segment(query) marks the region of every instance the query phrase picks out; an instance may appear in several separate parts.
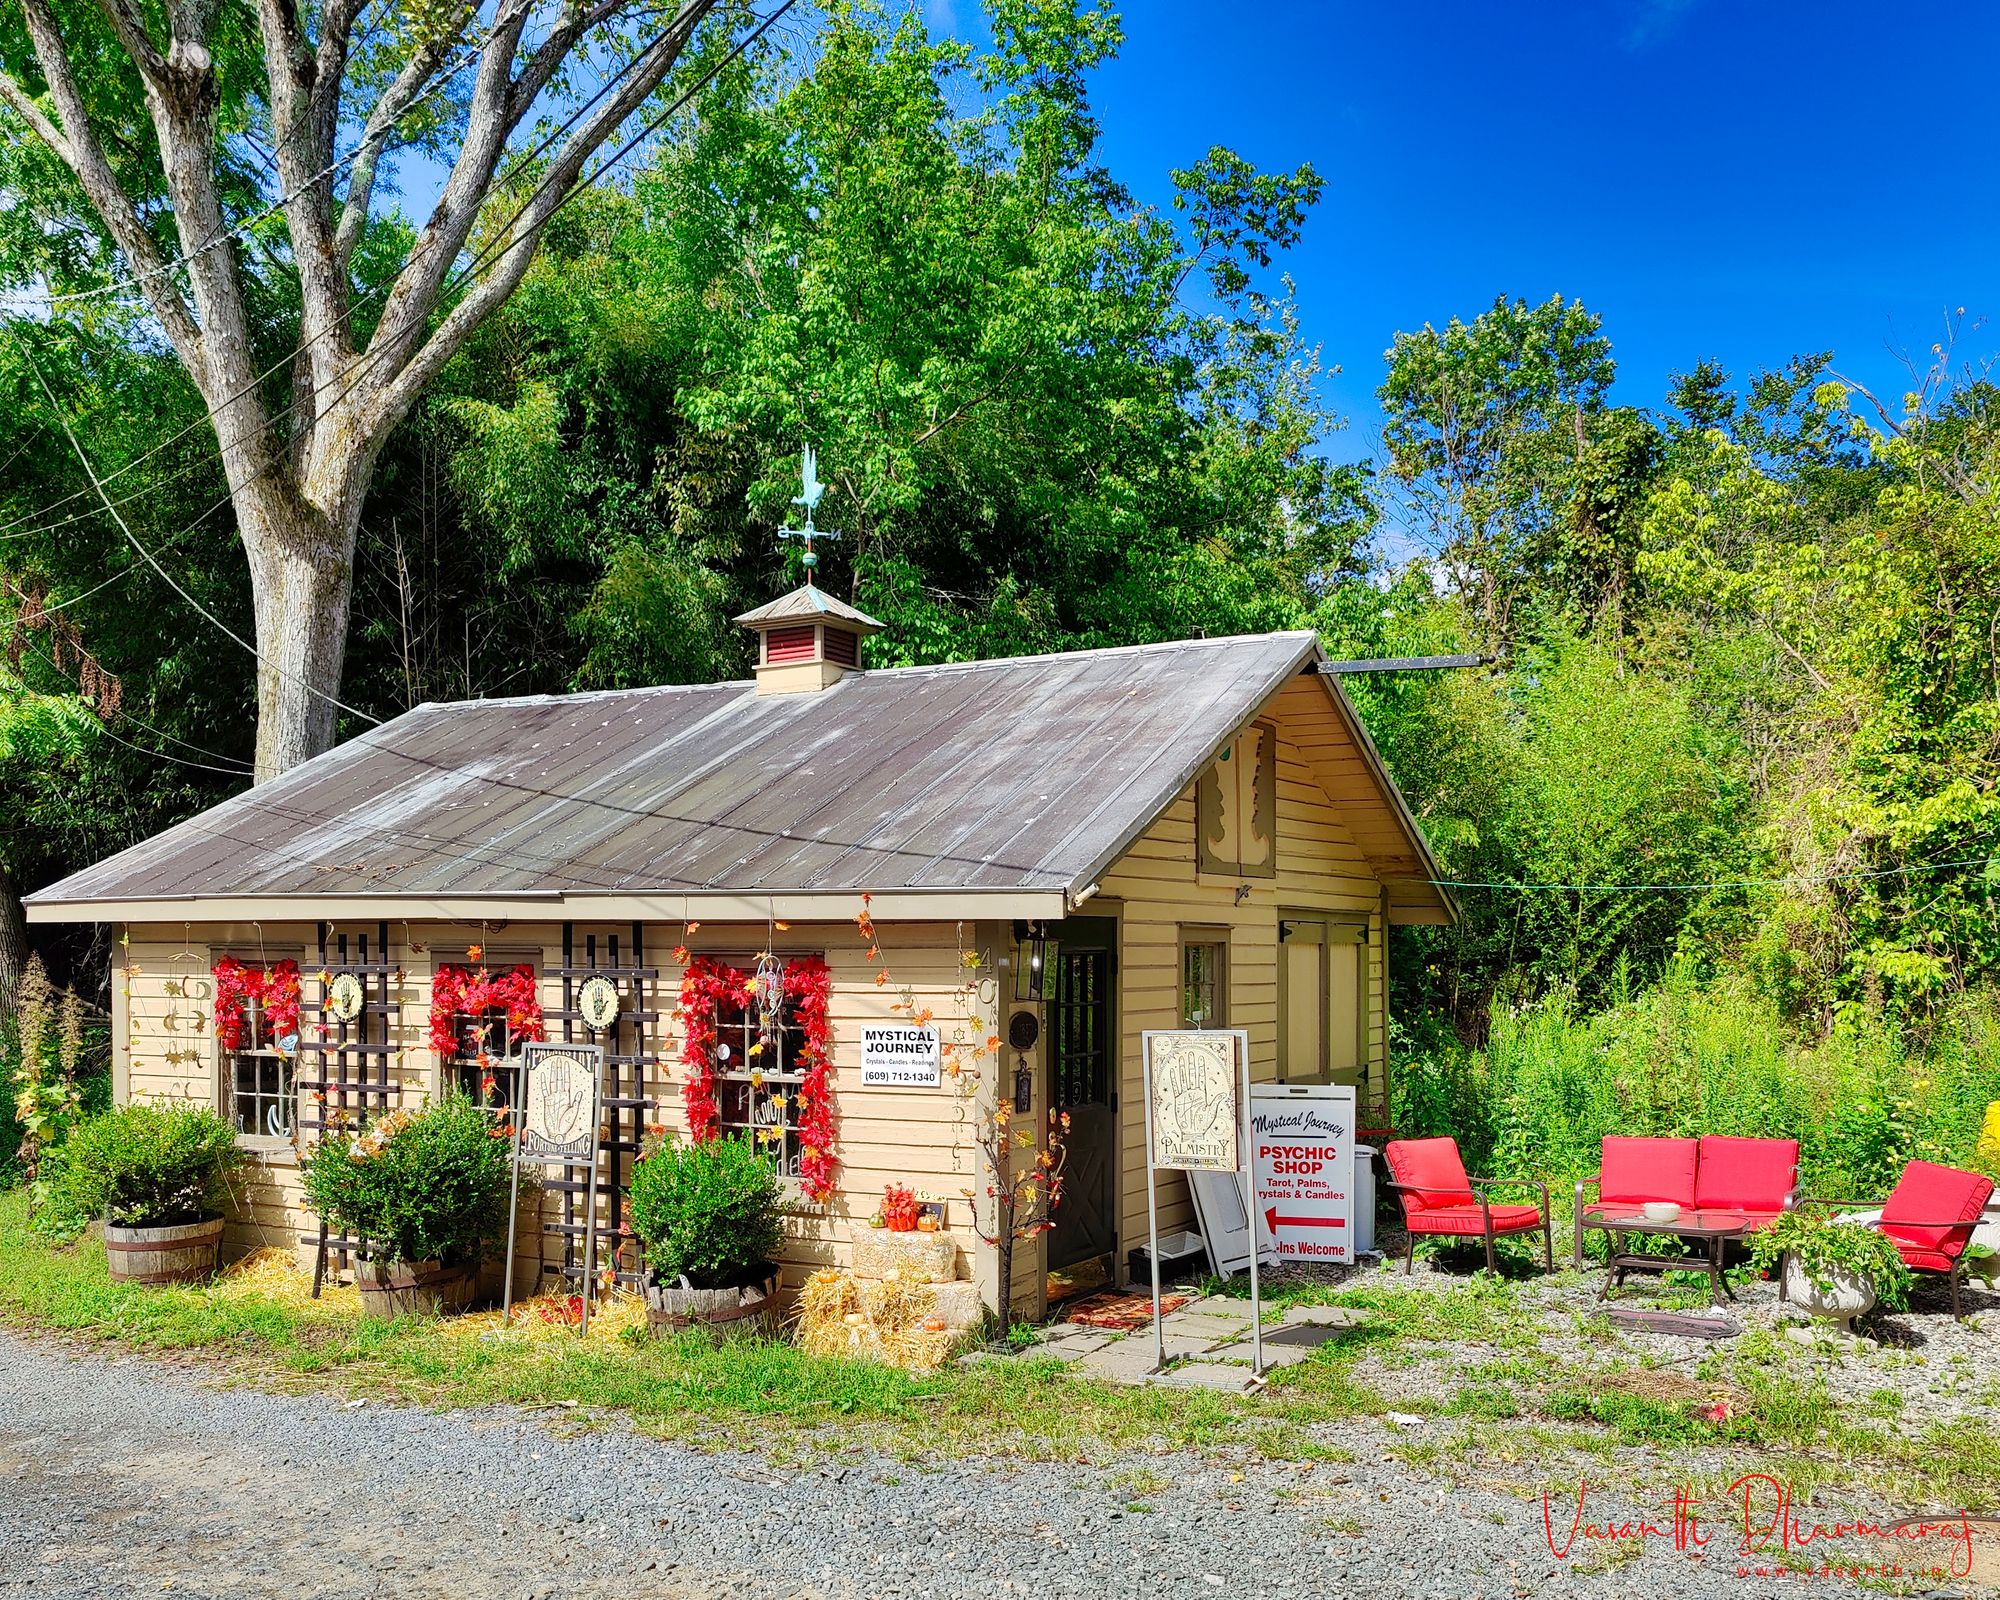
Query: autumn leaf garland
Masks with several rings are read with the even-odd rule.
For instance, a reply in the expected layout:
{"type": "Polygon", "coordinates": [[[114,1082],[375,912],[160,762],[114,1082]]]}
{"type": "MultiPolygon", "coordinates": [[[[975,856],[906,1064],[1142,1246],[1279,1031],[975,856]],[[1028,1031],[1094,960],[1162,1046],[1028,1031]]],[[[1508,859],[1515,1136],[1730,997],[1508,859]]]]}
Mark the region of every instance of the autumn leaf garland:
{"type": "Polygon", "coordinates": [[[269,966],[251,966],[225,955],[212,968],[216,984],[214,1026],[223,1051],[242,1051],[249,1041],[249,1010],[253,1004],[261,1010],[270,1042],[298,1035],[301,1003],[300,971],[296,960],[286,959],[269,966]]]}

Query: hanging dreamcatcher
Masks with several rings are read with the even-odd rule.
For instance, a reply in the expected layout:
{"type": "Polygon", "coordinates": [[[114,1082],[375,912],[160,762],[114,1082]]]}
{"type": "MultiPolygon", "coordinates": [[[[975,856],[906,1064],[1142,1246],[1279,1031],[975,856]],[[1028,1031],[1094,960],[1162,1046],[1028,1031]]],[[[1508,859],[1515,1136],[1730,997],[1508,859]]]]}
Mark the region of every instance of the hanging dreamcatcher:
{"type": "Polygon", "coordinates": [[[781,959],[768,952],[759,958],[753,980],[753,998],[756,1010],[760,1042],[768,1053],[775,1054],[779,1037],[785,996],[785,964],[781,959]]]}

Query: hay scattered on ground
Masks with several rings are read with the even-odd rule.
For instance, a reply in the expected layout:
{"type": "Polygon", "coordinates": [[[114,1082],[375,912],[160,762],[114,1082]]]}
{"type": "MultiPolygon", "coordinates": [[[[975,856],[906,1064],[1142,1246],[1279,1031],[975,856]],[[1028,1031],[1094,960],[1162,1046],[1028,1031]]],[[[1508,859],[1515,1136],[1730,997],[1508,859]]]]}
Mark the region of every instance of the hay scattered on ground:
{"type": "Polygon", "coordinates": [[[956,1337],[936,1315],[937,1295],[927,1275],[918,1271],[893,1271],[881,1281],[863,1281],[846,1272],[828,1269],[814,1273],[806,1282],[799,1299],[798,1344],[810,1354],[828,1357],[876,1359],[908,1371],[933,1372],[949,1357],[956,1337]]]}
{"type": "Polygon", "coordinates": [[[226,1295],[252,1296],[273,1301],[299,1312],[313,1308],[359,1315],[359,1292],[350,1284],[341,1283],[330,1274],[317,1301],[312,1296],[312,1271],[300,1263],[294,1251],[268,1246],[227,1267],[216,1282],[216,1290],[226,1295]]]}
{"type": "MultiPolygon", "coordinates": [[[[453,1327],[476,1336],[512,1340],[535,1341],[562,1340],[577,1341],[582,1311],[581,1294],[573,1292],[549,1292],[513,1303],[511,1323],[503,1323],[500,1308],[470,1312],[452,1319],[453,1327]]],[[[648,1325],[644,1299],[621,1288],[598,1296],[591,1306],[587,1338],[592,1343],[619,1343],[632,1331],[643,1332],[648,1325]]]]}
{"type": "MultiPolygon", "coordinates": [[[[260,1250],[225,1269],[215,1284],[215,1292],[232,1297],[257,1297],[301,1313],[310,1310],[359,1318],[359,1291],[330,1273],[316,1302],[312,1296],[312,1271],[291,1251],[274,1247],[260,1250]]],[[[504,1322],[498,1306],[443,1319],[442,1327],[462,1335],[528,1341],[577,1339],[581,1308],[580,1294],[552,1290],[514,1303],[510,1322],[504,1322]]],[[[593,1343],[619,1341],[629,1330],[646,1328],[646,1309],[642,1298],[621,1289],[599,1297],[591,1309],[589,1339],[593,1343]]]]}
{"type": "Polygon", "coordinates": [[[1593,1379],[1593,1387],[1603,1392],[1624,1394],[1654,1403],[1671,1406],[1690,1406],[1726,1402],[1734,1415],[1749,1410],[1750,1397],[1730,1383],[1699,1378],[1669,1368],[1639,1368],[1600,1374],[1593,1379]]]}

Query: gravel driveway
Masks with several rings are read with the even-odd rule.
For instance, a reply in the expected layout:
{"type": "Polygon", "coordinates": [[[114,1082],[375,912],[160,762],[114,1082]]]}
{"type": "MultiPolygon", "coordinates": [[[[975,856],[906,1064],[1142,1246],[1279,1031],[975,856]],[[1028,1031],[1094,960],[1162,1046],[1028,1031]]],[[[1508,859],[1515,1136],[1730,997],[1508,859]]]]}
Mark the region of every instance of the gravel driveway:
{"type": "Polygon", "coordinates": [[[1354,1464],[1298,1468],[1156,1456],[1091,1466],[954,1465],[930,1472],[880,1458],[800,1470],[774,1468],[755,1456],[656,1443],[612,1425],[559,1437],[539,1420],[506,1412],[444,1414],[208,1387],[197,1370],[0,1335],[0,1593],[55,1597],[456,1596],[1333,1596],[1740,1596],[1855,1592],[1845,1581],[1743,1578],[1727,1553],[1698,1562],[1654,1545],[1637,1560],[1606,1562],[1600,1546],[1560,1562],[1551,1557],[1538,1500],[1427,1479],[1383,1458],[1391,1430],[1372,1423],[1353,1428],[1354,1464]]]}

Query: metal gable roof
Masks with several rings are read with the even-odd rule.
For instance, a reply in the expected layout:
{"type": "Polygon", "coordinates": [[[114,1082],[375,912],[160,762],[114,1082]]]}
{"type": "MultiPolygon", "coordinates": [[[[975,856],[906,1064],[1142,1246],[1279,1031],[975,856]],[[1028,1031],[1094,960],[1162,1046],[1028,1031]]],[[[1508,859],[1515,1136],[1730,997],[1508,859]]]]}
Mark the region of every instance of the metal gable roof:
{"type": "Polygon", "coordinates": [[[40,909],[161,900],[365,898],[369,902],[713,892],[968,891],[1075,892],[1144,830],[1244,721],[1318,653],[1313,634],[1291,632],[854,674],[819,693],[761,695],[747,682],[423,705],[287,773],[27,898],[40,909]]]}

